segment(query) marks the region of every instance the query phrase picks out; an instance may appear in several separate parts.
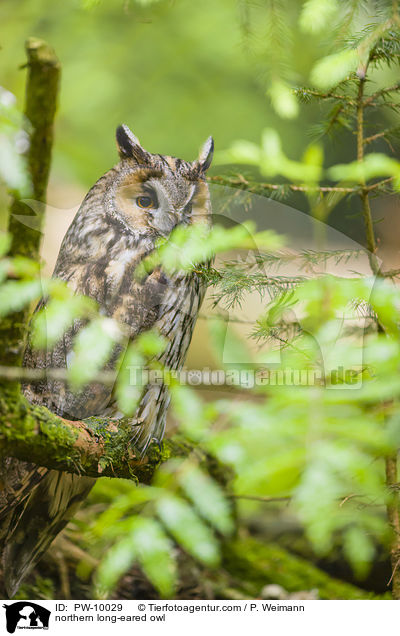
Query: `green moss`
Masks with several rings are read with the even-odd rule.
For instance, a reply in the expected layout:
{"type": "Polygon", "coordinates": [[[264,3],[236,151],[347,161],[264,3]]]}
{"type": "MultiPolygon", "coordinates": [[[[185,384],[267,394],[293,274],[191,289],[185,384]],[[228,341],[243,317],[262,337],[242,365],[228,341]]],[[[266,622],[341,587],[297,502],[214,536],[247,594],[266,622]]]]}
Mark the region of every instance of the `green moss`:
{"type": "Polygon", "coordinates": [[[245,583],[246,592],[254,596],[259,596],[261,590],[264,585],[272,583],[278,584],[289,592],[317,589],[320,599],[334,599],[339,600],[391,598],[390,592],[380,597],[352,585],[331,577],[306,560],[293,555],[288,551],[273,543],[265,544],[253,538],[241,538],[224,545],[223,565],[232,575],[245,583]]]}
{"type": "Polygon", "coordinates": [[[150,482],[157,467],[172,457],[188,456],[194,449],[185,442],[168,440],[160,448],[155,444],[149,448],[146,456],[142,458],[132,445],[132,424],[129,418],[115,421],[94,417],[84,421],[84,429],[60,418],[44,407],[31,405],[21,394],[8,387],[0,396],[0,452],[6,456],[11,456],[52,469],[67,471],[95,477],[101,476],[126,478],[144,483],[150,482]]]}

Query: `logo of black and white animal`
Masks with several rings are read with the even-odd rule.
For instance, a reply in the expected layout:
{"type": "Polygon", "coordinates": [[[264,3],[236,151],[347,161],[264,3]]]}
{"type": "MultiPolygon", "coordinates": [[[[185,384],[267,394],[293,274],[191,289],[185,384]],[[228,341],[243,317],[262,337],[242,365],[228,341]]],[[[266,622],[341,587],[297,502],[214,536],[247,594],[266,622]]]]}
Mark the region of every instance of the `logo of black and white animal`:
{"type": "Polygon", "coordinates": [[[51,612],[45,608],[35,603],[31,602],[20,601],[7,605],[3,605],[6,611],[6,627],[8,632],[12,634],[14,633],[16,629],[48,629],[49,621],[51,612]]]}

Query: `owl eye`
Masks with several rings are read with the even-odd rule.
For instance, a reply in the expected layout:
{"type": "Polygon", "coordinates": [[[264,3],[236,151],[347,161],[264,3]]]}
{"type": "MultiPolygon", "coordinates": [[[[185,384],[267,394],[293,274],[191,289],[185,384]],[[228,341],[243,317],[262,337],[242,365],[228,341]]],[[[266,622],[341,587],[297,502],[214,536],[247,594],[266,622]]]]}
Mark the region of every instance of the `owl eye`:
{"type": "Polygon", "coordinates": [[[138,207],[143,208],[151,208],[155,207],[155,203],[154,199],[150,196],[146,195],[141,195],[136,198],[136,203],[138,207]]]}

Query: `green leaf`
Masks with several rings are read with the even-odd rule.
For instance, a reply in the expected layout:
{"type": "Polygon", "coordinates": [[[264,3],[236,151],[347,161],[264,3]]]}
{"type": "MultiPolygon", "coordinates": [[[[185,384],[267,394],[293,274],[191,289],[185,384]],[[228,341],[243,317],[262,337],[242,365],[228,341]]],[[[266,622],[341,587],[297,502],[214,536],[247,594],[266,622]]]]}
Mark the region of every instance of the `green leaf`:
{"type": "Polygon", "coordinates": [[[136,269],[135,275],[140,277],[148,270],[161,265],[164,270],[171,273],[181,270],[191,271],[198,263],[203,263],[210,259],[216,254],[226,252],[236,248],[251,249],[258,249],[263,248],[275,250],[283,246],[283,238],[272,231],[256,232],[256,225],[252,222],[246,222],[227,229],[217,224],[211,229],[202,224],[191,226],[178,226],[171,234],[168,240],[163,240],[157,250],[144,259],[136,269]]]}
{"type": "Polygon", "coordinates": [[[26,278],[36,278],[40,271],[40,267],[39,263],[29,258],[18,256],[11,259],[10,263],[10,267],[15,277],[26,278]]]}
{"type": "Polygon", "coordinates": [[[337,15],[339,8],[338,0],[307,0],[303,5],[299,21],[300,26],[303,31],[307,33],[320,33],[326,28],[332,27],[332,22],[337,15]]]}
{"type": "Polygon", "coordinates": [[[282,118],[291,119],[297,117],[299,110],[299,106],[295,95],[292,89],[284,82],[280,80],[273,81],[267,92],[271,100],[272,105],[274,109],[282,118]]]}
{"type": "Polygon", "coordinates": [[[15,104],[16,100],[14,95],[2,87],[0,87],[0,179],[5,183],[8,188],[17,192],[20,197],[24,197],[30,193],[30,181],[26,158],[21,151],[26,150],[29,145],[29,141],[27,133],[23,128],[29,128],[29,124],[25,121],[22,113],[16,108],[15,104]],[[24,146],[21,148],[21,141],[24,146]]]}
{"type": "Polygon", "coordinates": [[[322,89],[328,89],[342,81],[352,72],[356,70],[359,58],[356,50],[351,49],[347,49],[323,58],[317,62],[311,72],[311,80],[314,85],[322,89]]]}
{"type": "Polygon", "coordinates": [[[191,500],[203,518],[205,519],[220,532],[225,535],[229,535],[233,532],[234,528],[231,512],[231,507],[222,489],[214,479],[193,464],[186,464],[182,469],[177,471],[178,480],[184,492],[191,500]]]}
{"type": "Polygon", "coordinates": [[[92,322],[92,323],[80,330],[75,340],[73,351],[70,362],[68,366],[68,376],[72,386],[77,388],[89,382],[94,379],[98,371],[100,371],[109,358],[116,343],[120,340],[122,335],[117,323],[112,319],[100,317],[92,322]]]}
{"type": "Polygon", "coordinates": [[[163,337],[155,330],[149,330],[139,335],[139,336],[136,340],[137,346],[140,352],[147,356],[153,357],[158,355],[162,353],[168,341],[163,337]]]}
{"type": "Polygon", "coordinates": [[[96,309],[96,302],[89,298],[84,296],[72,296],[67,299],[52,299],[47,304],[39,313],[34,316],[32,330],[32,343],[35,348],[44,348],[54,346],[63,335],[72,325],[74,321],[79,318],[83,318],[87,316],[96,309]]]}
{"type": "Polygon", "coordinates": [[[370,536],[366,532],[366,531],[355,526],[353,526],[344,533],[343,542],[343,550],[346,557],[350,563],[356,575],[360,578],[364,578],[368,573],[375,554],[375,548],[370,536]]]}
{"type": "Polygon", "coordinates": [[[32,281],[8,281],[0,287],[0,315],[3,316],[13,312],[20,311],[27,305],[41,297],[43,293],[45,293],[43,288],[44,282],[39,280],[32,281]]]}
{"type": "Polygon", "coordinates": [[[379,279],[375,281],[375,282],[368,300],[378,317],[380,322],[384,326],[386,331],[398,337],[400,316],[400,292],[393,284],[385,280],[379,279]]]}
{"type": "Polygon", "coordinates": [[[10,234],[2,231],[1,233],[0,231],[0,257],[4,256],[8,251],[11,245],[12,238],[10,234]]]}
{"type": "Polygon", "coordinates": [[[400,189],[400,162],[392,158],[380,153],[369,153],[362,162],[356,161],[345,164],[340,164],[333,166],[328,170],[328,174],[331,179],[335,181],[345,181],[359,183],[363,183],[378,177],[393,176],[395,179],[395,187],[400,189]]]}
{"type": "Polygon", "coordinates": [[[220,557],[218,544],[210,529],[203,523],[188,504],[180,498],[171,495],[167,495],[158,501],[156,505],[157,513],[163,523],[171,533],[179,544],[196,559],[209,566],[215,566],[219,563],[220,557]]]}
{"type": "Polygon", "coordinates": [[[161,525],[155,519],[135,517],[131,527],[130,534],[138,560],[144,572],[150,581],[163,597],[171,598],[174,592],[177,577],[175,561],[173,557],[173,545],[166,535],[161,525]]]}
{"type": "Polygon", "coordinates": [[[211,319],[209,319],[207,325],[213,345],[213,351],[216,355],[220,364],[247,364],[252,362],[252,356],[245,339],[237,334],[232,324],[219,319],[211,319]]]}
{"type": "Polygon", "coordinates": [[[96,573],[96,587],[98,587],[101,595],[107,594],[113,590],[122,576],[130,569],[137,556],[134,537],[130,536],[126,536],[110,548],[101,562],[96,573]]]}
{"type": "Polygon", "coordinates": [[[181,385],[176,382],[172,382],[170,389],[172,408],[174,414],[179,421],[180,427],[187,436],[194,441],[200,441],[206,434],[210,425],[204,415],[204,407],[202,401],[191,387],[181,385]]]}
{"type": "Polygon", "coordinates": [[[322,175],[322,167],[319,165],[314,165],[291,160],[286,156],[282,150],[280,137],[276,130],[268,128],[262,132],[261,147],[258,147],[254,144],[242,142],[236,142],[232,145],[231,149],[217,155],[217,159],[216,163],[240,163],[258,166],[262,174],[266,176],[273,177],[280,174],[292,181],[307,182],[311,182],[315,183],[319,181],[322,175]]]}
{"type": "Polygon", "coordinates": [[[135,412],[145,384],[145,379],[142,372],[145,371],[145,360],[138,350],[137,343],[130,343],[126,351],[121,356],[115,390],[115,394],[117,401],[119,407],[126,416],[132,416],[135,412]]]}
{"type": "Polygon", "coordinates": [[[226,150],[216,151],[214,158],[214,163],[217,165],[228,163],[242,163],[252,165],[259,165],[261,161],[262,155],[261,148],[254,143],[246,140],[237,140],[231,145],[230,149],[226,150]]]}
{"type": "Polygon", "coordinates": [[[112,492],[106,500],[109,504],[106,510],[97,517],[91,531],[96,537],[104,537],[109,538],[121,536],[122,532],[120,525],[121,519],[134,510],[138,506],[154,500],[164,493],[156,488],[142,485],[138,486],[130,483],[128,492],[117,496],[112,492]]]}

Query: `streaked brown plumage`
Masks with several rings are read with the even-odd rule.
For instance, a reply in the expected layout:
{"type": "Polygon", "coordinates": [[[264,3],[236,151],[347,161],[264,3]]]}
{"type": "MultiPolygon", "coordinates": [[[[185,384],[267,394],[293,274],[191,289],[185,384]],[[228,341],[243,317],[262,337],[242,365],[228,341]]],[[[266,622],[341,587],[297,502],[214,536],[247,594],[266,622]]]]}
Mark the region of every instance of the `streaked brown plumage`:
{"type": "MultiPolygon", "coordinates": [[[[117,128],[117,142],[121,161],[96,182],[88,193],[63,240],[53,275],[66,281],[75,292],[92,297],[99,303],[102,313],[128,326],[130,340],[151,327],[156,327],[167,340],[167,345],[159,360],[170,369],[179,369],[183,365],[205,289],[196,273],[179,272],[168,276],[158,267],[143,280],[138,281],[133,272],[142,259],[154,249],[155,241],[161,236],[168,236],[177,224],[210,223],[210,210],[208,190],[204,175],[212,160],[213,144],[211,137],[204,145],[197,160],[191,163],[176,158],[148,153],[125,125],[117,128]]],[[[14,594],[22,579],[73,515],[94,484],[94,479],[45,469],[7,458],[0,467],[3,486],[0,496],[0,538],[3,544],[3,563],[6,587],[10,595],[14,594]]],[[[24,392],[29,401],[46,406],[55,413],[70,419],[82,419],[95,415],[115,415],[112,388],[93,383],[78,393],[73,393],[65,383],[49,379],[39,383],[25,385],[24,392]]],[[[142,452],[154,440],[159,442],[163,437],[169,398],[165,385],[149,385],[144,388],[133,420],[133,443],[142,452]]],[[[34,351],[28,344],[24,364],[29,367],[52,368],[67,368],[74,337],[83,324],[77,321],[52,350],[45,352],[34,351]]]]}

